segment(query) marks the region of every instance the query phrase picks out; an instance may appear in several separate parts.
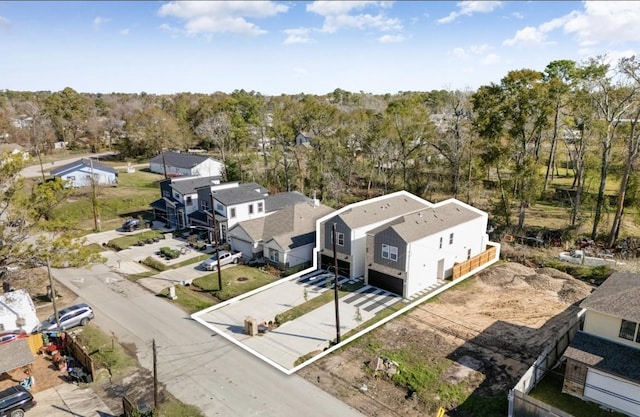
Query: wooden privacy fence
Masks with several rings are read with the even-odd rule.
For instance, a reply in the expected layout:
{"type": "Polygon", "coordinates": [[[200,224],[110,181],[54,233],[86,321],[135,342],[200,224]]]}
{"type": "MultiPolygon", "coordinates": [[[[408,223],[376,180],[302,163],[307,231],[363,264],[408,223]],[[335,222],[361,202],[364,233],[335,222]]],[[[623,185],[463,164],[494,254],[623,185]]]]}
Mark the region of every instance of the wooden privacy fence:
{"type": "Polygon", "coordinates": [[[488,249],[476,256],[471,258],[464,262],[453,265],[453,270],[452,281],[466,274],[484,264],[495,258],[496,254],[496,246],[488,246],[488,249]]]}
{"type": "Polygon", "coordinates": [[[93,361],[89,354],[84,347],[80,345],[75,337],[68,337],[68,343],[67,348],[70,354],[83,366],[87,373],[87,374],[91,375],[91,380],[94,381],[95,379],[95,370],[93,361]]]}
{"type": "Polygon", "coordinates": [[[34,355],[39,353],[41,348],[44,344],[42,334],[40,333],[35,333],[37,334],[32,334],[28,336],[28,344],[32,353],[34,355]]]}

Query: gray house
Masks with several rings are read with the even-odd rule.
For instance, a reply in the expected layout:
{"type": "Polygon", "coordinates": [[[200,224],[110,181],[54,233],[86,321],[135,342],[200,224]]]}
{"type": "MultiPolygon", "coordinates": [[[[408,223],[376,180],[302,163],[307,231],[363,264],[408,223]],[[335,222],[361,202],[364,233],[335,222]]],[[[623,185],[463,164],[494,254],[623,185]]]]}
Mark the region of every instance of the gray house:
{"type": "Polygon", "coordinates": [[[454,199],[450,199],[427,208],[402,216],[367,232],[365,282],[407,298],[420,291],[453,275],[453,267],[478,255],[485,251],[489,242],[486,232],[488,219],[487,213],[454,199]]]}
{"type": "Polygon", "coordinates": [[[76,188],[92,186],[92,177],[96,185],[107,186],[117,186],[118,171],[111,167],[88,158],[83,159],[70,163],[50,171],[50,174],[54,177],[58,177],[67,182],[68,186],[76,188]]]}

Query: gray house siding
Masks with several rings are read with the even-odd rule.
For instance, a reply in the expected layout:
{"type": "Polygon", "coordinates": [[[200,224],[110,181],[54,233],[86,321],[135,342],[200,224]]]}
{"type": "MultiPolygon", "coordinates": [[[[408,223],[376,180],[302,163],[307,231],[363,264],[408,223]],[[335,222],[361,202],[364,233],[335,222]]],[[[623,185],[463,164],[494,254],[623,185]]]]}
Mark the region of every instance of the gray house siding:
{"type": "Polygon", "coordinates": [[[325,222],[322,228],[322,234],[323,232],[322,240],[324,243],[325,254],[329,250],[331,254],[333,250],[332,233],[333,224],[336,223],[336,233],[344,233],[344,245],[342,246],[336,244],[336,252],[347,255],[351,254],[351,230],[342,220],[339,216],[330,219],[325,222]]]}
{"type": "MultiPolygon", "coordinates": [[[[374,263],[377,264],[401,271],[406,271],[406,260],[407,244],[393,229],[389,228],[374,236],[374,263]],[[382,244],[393,246],[398,249],[397,260],[386,259],[382,257],[382,244]]],[[[371,246],[367,245],[368,249],[371,246]]]]}

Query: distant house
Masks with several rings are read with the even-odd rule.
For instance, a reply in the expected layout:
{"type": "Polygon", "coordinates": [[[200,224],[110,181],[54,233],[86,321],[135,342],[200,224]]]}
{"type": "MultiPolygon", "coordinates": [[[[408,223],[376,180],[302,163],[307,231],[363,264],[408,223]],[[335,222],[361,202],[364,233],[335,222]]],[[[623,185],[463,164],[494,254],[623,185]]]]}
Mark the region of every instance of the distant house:
{"type": "Polygon", "coordinates": [[[151,159],[149,163],[149,168],[151,172],[165,175],[169,177],[182,176],[200,176],[207,177],[216,176],[221,177],[224,172],[224,167],[222,163],[211,158],[205,156],[187,153],[174,152],[170,151],[161,154],[151,159]]]}
{"type": "Polygon", "coordinates": [[[54,177],[58,177],[67,182],[69,186],[75,188],[92,186],[92,177],[96,185],[107,186],[117,186],[118,171],[109,166],[87,158],[83,158],[50,171],[50,174],[54,177]]]}
{"type": "Polygon", "coordinates": [[[246,259],[259,259],[263,258],[269,263],[279,268],[284,269],[303,264],[310,264],[313,260],[313,248],[315,247],[316,221],[334,210],[297,192],[286,192],[267,197],[267,212],[265,216],[257,219],[240,222],[228,230],[228,241],[234,250],[242,251],[246,259]]]}
{"type": "Polygon", "coordinates": [[[5,144],[0,144],[0,155],[7,155],[11,156],[16,155],[21,155],[22,159],[26,161],[30,159],[30,153],[21,146],[17,144],[7,143],[5,144]]]}
{"type": "Polygon", "coordinates": [[[295,145],[297,146],[301,145],[310,146],[311,142],[313,138],[313,135],[307,132],[303,132],[301,131],[296,135],[295,140],[295,145]]]}
{"type": "Polygon", "coordinates": [[[199,209],[197,189],[211,185],[220,184],[220,177],[216,176],[205,177],[195,176],[188,177],[178,177],[170,178],[160,181],[160,186],[161,198],[151,203],[152,208],[155,220],[164,222],[170,228],[180,229],[189,226],[188,216],[199,209]]]}
{"type": "Polygon", "coordinates": [[[31,333],[37,326],[39,322],[36,312],[35,306],[29,294],[26,289],[18,289],[0,295],[0,332],[17,330],[31,333]]]}
{"type": "Polygon", "coordinates": [[[454,265],[469,260],[485,251],[489,242],[487,231],[488,213],[454,199],[450,199],[426,208],[402,216],[367,232],[366,236],[365,283],[390,291],[406,298],[442,280],[452,277],[454,265]]]}
{"type": "Polygon", "coordinates": [[[565,352],[566,364],[563,392],[600,404],[605,407],[633,416],[640,417],[640,274],[615,272],[579,305],[586,310],[583,330],[578,332],[565,352]]]}

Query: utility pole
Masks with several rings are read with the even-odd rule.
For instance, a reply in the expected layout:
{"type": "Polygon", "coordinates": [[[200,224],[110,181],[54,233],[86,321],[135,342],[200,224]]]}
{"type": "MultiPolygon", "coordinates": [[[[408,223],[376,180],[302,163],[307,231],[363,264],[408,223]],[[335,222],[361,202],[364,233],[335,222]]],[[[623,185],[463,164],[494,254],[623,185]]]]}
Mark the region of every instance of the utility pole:
{"type": "Polygon", "coordinates": [[[336,223],[333,223],[332,228],[333,253],[334,263],[334,297],[335,305],[336,327],[336,344],[340,343],[340,330],[339,307],[339,297],[338,286],[339,278],[338,269],[337,250],[336,246],[337,242],[336,223]]]}
{"type": "Polygon", "coordinates": [[[94,226],[96,231],[100,233],[101,229],[99,215],[97,203],[97,198],[96,185],[93,166],[93,159],[89,158],[91,169],[91,174],[92,196],[92,201],[94,221],[94,226]]]}
{"type": "Polygon", "coordinates": [[[165,154],[164,149],[161,154],[162,156],[163,165],[164,179],[167,179],[168,177],[167,172],[167,168],[165,158],[165,154]]]}
{"type": "Polygon", "coordinates": [[[58,313],[56,301],[56,294],[53,279],[51,274],[50,259],[48,255],[46,259],[47,265],[47,269],[50,287],[51,289],[51,293],[54,315],[56,322],[57,330],[61,330],[59,314],[58,313]]]}
{"type": "Polygon", "coordinates": [[[157,358],[156,343],[154,338],[152,341],[153,363],[153,378],[154,400],[154,412],[157,412],[158,408],[158,389],[157,366],[157,358]]]}
{"type": "Polygon", "coordinates": [[[214,201],[213,194],[210,190],[210,195],[212,215],[212,223],[213,233],[215,248],[217,263],[217,270],[219,290],[222,291],[222,286],[221,269],[219,251],[219,232],[216,219],[216,214],[214,206],[214,201]]]}

